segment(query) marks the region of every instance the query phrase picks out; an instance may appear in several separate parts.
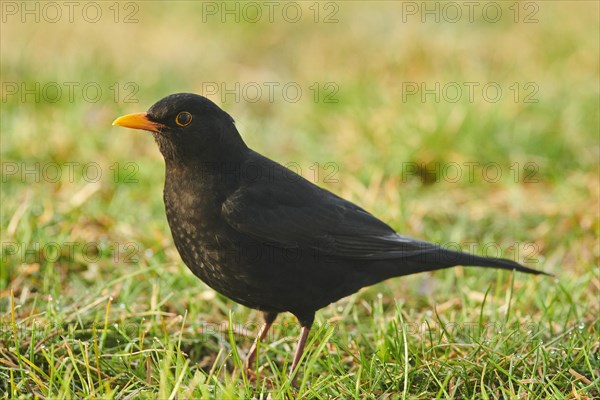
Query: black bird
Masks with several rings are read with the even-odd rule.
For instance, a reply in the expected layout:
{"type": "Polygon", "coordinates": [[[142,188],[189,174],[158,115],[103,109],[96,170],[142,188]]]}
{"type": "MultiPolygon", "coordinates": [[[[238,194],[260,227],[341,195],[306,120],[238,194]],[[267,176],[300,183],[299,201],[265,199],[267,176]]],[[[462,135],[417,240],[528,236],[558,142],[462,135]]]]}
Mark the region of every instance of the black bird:
{"type": "Polygon", "coordinates": [[[264,312],[265,322],[247,356],[246,367],[250,368],[256,356],[257,343],[264,338],[279,312],[292,312],[301,323],[301,333],[292,364],[290,374],[293,384],[306,340],[317,310],[365,287],[389,278],[461,265],[499,268],[537,274],[544,273],[505,259],[489,258],[445,249],[438,245],[400,235],[389,226],[360,207],[312,183],[286,168],[247,147],[237,130],[232,117],[207,98],[195,94],[181,93],[167,96],[152,106],[147,112],[122,116],[114,121],[113,125],[151,131],[165,160],[166,170],[164,197],[167,218],[177,250],[185,263],[195,275],[216,291],[245,306],[264,312]]]}

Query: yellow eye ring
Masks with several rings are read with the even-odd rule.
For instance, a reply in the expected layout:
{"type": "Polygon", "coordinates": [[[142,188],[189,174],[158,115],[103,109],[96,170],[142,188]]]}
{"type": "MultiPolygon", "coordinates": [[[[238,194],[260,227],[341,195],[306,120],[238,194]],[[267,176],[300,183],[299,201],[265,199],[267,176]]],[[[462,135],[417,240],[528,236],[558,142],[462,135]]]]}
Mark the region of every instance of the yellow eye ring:
{"type": "Polygon", "coordinates": [[[185,112],[180,112],[175,119],[176,124],[180,126],[184,127],[190,124],[192,120],[192,115],[188,112],[183,111],[185,112]]]}

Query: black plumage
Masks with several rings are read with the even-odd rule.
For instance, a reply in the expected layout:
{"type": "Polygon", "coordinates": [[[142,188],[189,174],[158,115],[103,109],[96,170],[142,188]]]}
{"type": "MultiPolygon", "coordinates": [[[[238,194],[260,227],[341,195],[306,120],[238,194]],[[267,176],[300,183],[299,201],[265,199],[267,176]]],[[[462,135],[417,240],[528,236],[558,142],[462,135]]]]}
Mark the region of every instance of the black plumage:
{"type": "MultiPolygon", "coordinates": [[[[290,373],[294,375],[316,310],[369,285],[393,277],[461,265],[500,268],[537,274],[541,272],[506,259],[488,258],[444,249],[437,245],[400,235],[386,224],[358,206],[310,182],[279,164],[248,148],[237,131],[233,119],[210,100],[198,95],[183,93],[169,96],[156,103],[146,113],[132,114],[116,119],[115,125],[151,131],[165,160],[166,172],[164,199],[168,221],[176,247],[183,260],[193,273],[215,290],[242,305],[264,311],[266,323],[258,335],[262,340],[278,313],[291,312],[297,317],[302,327],[301,335],[290,373]]],[[[251,364],[256,355],[256,341],[249,353],[247,367],[251,364]]]]}

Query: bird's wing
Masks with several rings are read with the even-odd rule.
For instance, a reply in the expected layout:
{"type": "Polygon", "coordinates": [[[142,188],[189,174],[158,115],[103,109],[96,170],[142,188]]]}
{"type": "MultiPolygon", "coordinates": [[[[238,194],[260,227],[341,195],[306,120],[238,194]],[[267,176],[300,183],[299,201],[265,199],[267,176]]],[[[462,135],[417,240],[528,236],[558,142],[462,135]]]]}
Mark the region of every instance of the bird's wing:
{"type": "Polygon", "coordinates": [[[275,178],[242,186],[225,200],[222,206],[222,215],[229,225],[238,231],[261,241],[283,247],[314,249],[324,254],[336,257],[344,257],[364,259],[384,259],[410,257],[434,251],[440,246],[399,235],[389,226],[358,206],[343,199],[326,190],[320,188],[298,176],[296,180],[275,178]]]}
{"type": "Polygon", "coordinates": [[[519,264],[511,260],[484,257],[447,249],[435,244],[399,235],[389,226],[358,206],[320,188],[272,161],[257,155],[255,164],[268,169],[270,173],[262,175],[263,179],[240,185],[238,189],[225,200],[221,209],[222,216],[232,228],[261,242],[287,248],[312,249],[329,257],[371,260],[405,259],[405,273],[411,273],[459,265],[470,265],[508,269],[537,274],[544,273],[519,264]]]}

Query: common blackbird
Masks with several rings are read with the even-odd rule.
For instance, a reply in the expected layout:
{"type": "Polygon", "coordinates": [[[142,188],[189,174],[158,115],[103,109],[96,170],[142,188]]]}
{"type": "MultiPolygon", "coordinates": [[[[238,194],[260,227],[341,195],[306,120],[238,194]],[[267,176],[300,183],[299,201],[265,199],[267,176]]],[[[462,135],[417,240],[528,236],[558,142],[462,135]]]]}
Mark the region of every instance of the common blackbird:
{"type": "Polygon", "coordinates": [[[296,378],[296,372],[316,310],[368,286],[389,278],[461,265],[499,268],[537,274],[544,273],[505,259],[489,258],[443,248],[437,245],[398,234],[389,226],[360,207],[310,182],[294,172],[250,149],[241,138],[231,116],[205,97],[187,93],[169,95],[156,103],[145,113],[129,114],[116,119],[112,124],[151,132],[165,160],[166,170],[164,197],[167,218],[177,250],[185,263],[195,275],[216,291],[245,306],[264,312],[265,322],[247,356],[246,367],[250,368],[256,356],[257,343],[264,338],[278,313],[291,311],[301,323],[301,333],[290,370],[292,385],[296,378]]]}

